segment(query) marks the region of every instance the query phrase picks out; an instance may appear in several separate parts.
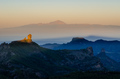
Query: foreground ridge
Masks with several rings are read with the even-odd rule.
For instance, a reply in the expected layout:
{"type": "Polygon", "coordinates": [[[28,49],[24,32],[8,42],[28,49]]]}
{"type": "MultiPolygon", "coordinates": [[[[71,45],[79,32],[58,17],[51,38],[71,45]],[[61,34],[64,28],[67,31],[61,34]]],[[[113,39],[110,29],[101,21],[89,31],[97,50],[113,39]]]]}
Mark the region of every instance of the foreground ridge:
{"type": "MultiPolygon", "coordinates": [[[[1,72],[0,76],[3,75],[1,76],[9,77],[13,79],[37,79],[52,76],[62,75],[70,73],[76,71],[104,71],[105,69],[101,62],[99,58],[98,58],[93,55],[93,51],[92,47],[87,47],[86,49],[74,50],[52,50],[40,47],[37,43],[33,42],[29,43],[17,41],[14,41],[9,44],[5,43],[4,43],[0,45],[0,74],[1,72]],[[4,75],[4,73],[9,73],[6,75],[4,75]]],[[[6,78],[1,77],[0,78],[4,79],[6,78]]]]}

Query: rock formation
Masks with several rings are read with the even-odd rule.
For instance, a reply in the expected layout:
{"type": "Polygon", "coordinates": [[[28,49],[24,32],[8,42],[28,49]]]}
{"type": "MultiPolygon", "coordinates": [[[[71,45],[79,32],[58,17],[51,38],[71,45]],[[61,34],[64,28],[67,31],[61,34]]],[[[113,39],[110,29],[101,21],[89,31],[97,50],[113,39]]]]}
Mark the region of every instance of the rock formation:
{"type": "Polygon", "coordinates": [[[107,56],[104,48],[102,48],[101,51],[97,56],[100,60],[105,68],[110,71],[120,71],[120,64],[114,60],[107,56]]]}
{"type": "Polygon", "coordinates": [[[31,40],[32,36],[30,33],[28,36],[28,39],[26,39],[26,37],[22,40],[19,41],[24,42],[31,43],[32,42],[32,38],[31,40]]]}
{"type": "Polygon", "coordinates": [[[89,55],[92,56],[93,56],[93,48],[92,47],[88,47],[87,50],[89,55]]]}

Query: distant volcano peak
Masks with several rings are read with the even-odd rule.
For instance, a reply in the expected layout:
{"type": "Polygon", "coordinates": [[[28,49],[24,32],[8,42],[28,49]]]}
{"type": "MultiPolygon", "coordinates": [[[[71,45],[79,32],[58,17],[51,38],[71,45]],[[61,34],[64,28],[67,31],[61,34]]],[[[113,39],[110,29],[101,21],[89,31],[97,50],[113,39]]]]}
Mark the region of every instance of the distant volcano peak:
{"type": "Polygon", "coordinates": [[[52,25],[57,24],[67,24],[65,22],[58,20],[51,22],[48,24],[54,24],[52,25]]]}

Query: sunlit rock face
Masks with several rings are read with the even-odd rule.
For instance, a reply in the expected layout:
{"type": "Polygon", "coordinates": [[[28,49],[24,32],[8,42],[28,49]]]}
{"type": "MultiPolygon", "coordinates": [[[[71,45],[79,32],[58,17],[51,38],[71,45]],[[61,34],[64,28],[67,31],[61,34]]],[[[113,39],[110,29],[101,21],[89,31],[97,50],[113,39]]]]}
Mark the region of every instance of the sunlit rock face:
{"type": "Polygon", "coordinates": [[[28,38],[27,40],[26,37],[22,40],[19,41],[24,42],[31,43],[32,41],[32,35],[30,34],[29,33],[28,38]]]}
{"type": "Polygon", "coordinates": [[[30,33],[28,36],[27,42],[30,43],[32,42],[32,38],[31,40],[32,36],[30,33]]]}

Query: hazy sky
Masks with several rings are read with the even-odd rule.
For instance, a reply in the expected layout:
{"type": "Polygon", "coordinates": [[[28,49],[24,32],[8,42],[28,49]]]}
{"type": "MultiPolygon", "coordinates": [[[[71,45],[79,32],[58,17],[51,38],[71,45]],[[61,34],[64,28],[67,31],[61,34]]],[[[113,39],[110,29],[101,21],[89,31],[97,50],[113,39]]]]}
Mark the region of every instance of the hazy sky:
{"type": "Polygon", "coordinates": [[[0,0],[0,28],[11,27],[19,26],[28,24],[37,23],[47,23],[56,20],[61,20],[69,24],[77,23],[78,24],[86,24],[84,23],[91,24],[95,24],[120,25],[120,0],[0,0]]]}

